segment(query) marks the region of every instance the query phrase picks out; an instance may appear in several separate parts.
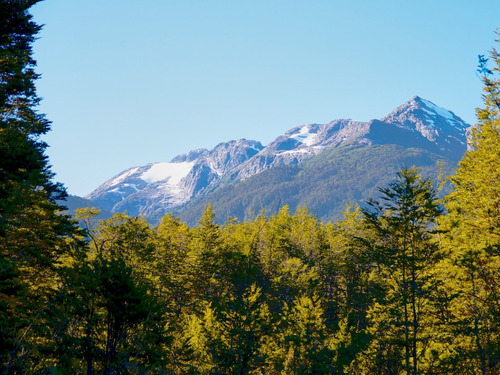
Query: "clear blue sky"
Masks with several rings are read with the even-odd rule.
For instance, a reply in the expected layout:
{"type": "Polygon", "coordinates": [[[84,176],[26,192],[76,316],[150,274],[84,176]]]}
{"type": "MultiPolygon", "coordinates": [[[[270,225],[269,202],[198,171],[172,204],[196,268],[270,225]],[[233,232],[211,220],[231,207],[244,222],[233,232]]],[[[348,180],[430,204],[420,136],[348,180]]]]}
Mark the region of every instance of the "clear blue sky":
{"type": "Polygon", "coordinates": [[[53,122],[51,133],[44,138],[50,146],[48,153],[57,180],[64,183],[70,193],[83,196],[111,177],[129,167],[170,159],[195,148],[211,148],[220,142],[239,138],[256,139],[266,144],[290,128],[308,123],[323,123],[340,118],[363,120],[382,117],[416,94],[452,111],[470,123],[475,122],[475,107],[481,105],[481,83],[475,73],[478,54],[486,54],[495,44],[494,30],[500,26],[500,0],[343,1],[321,0],[46,0],[33,7],[34,19],[45,26],[34,46],[39,71],[38,92],[44,99],[39,109],[53,122]]]}

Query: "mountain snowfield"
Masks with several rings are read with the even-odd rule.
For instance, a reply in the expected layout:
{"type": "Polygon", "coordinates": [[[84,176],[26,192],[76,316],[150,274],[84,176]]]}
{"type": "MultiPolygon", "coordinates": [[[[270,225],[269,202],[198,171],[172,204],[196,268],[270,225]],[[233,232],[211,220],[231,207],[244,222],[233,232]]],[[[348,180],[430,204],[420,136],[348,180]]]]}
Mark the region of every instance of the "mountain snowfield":
{"type": "Polygon", "coordinates": [[[100,186],[86,197],[102,208],[115,212],[127,211],[131,215],[143,214],[147,219],[156,220],[166,213],[174,211],[194,199],[198,199],[222,186],[236,184],[277,166],[293,166],[322,153],[326,150],[351,145],[358,145],[362,146],[392,144],[407,148],[412,147],[423,149],[457,162],[466,150],[466,134],[470,126],[452,112],[417,96],[397,108],[382,119],[365,122],[354,121],[350,119],[339,119],[326,124],[309,124],[293,128],[264,147],[260,142],[243,139],[220,143],[213,150],[197,149],[176,157],[169,162],[154,163],[125,170],[100,186]]]}

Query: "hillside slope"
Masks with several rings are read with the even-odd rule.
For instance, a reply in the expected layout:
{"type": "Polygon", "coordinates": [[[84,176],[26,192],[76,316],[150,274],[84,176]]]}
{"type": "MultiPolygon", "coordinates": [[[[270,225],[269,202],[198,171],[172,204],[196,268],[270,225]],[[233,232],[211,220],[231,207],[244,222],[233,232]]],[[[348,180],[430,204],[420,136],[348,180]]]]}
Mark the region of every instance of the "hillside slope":
{"type": "Polygon", "coordinates": [[[442,164],[444,174],[451,174],[456,166],[456,162],[426,150],[415,148],[407,148],[397,145],[388,144],[367,146],[353,145],[330,149],[297,165],[291,166],[277,166],[240,182],[226,185],[203,197],[187,204],[174,212],[190,225],[195,224],[208,204],[212,205],[216,221],[223,222],[229,216],[243,220],[253,216],[263,210],[268,214],[273,214],[287,203],[293,212],[298,206],[304,205],[323,220],[331,220],[340,216],[347,203],[361,204],[369,198],[377,195],[377,187],[383,187],[395,178],[395,173],[403,167],[419,166],[422,174],[432,179],[437,179],[442,164]]]}

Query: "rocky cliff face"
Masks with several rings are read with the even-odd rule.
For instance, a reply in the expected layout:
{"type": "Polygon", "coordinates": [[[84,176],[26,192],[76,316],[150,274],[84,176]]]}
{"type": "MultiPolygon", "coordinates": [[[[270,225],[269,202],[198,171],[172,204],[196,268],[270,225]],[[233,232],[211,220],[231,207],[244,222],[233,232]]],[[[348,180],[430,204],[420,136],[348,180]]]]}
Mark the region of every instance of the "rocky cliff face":
{"type": "Polygon", "coordinates": [[[252,176],[272,167],[280,165],[297,165],[304,160],[316,155],[320,153],[329,147],[334,147],[354,142],[367,132],[368,127],[367,123],[341,119],[325,124],[310,124],[294,128],[290,130],[272,142],[255,156],[244,163],[238,169],[238,178],[244,179],[252,176]]]}
{"type": "MultiPolygon", "coordinates": [[[[452,112],[440,107],[429,101],[416,96],[380,120],[383,122],[408,131],[417,134],[418,138],[422,138],[429,142],[427,146],[430,150],[457,160],[461,158],[467,147],[467,136],[470,125],[466,123],[452,112]]],[[[411,140],[411,135],[407,139],[411,140]]]]}

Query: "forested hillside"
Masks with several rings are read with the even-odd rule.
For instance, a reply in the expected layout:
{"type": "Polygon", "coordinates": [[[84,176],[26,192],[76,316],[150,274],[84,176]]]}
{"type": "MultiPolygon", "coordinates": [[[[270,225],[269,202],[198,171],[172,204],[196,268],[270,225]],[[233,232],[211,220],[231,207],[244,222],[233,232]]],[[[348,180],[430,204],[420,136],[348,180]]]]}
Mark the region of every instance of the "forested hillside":
{"type": "Polygon", "coordinates": [[[0,1],[0,370],[2,374],[488,374],[500,373],[500,57],[494,49],[491,55],[492,67],[482,58],[479,70],[484,82],[484,106],[478,110],[478,126],[472,131],[470,147],[450,181],[451,187],[444,199],[438,199],[438,188],[415,168],[403,168],[363,208],[347,207],[341,220],[326,223],[319,220],[303,206],[291,213],[287,205],[271,216],[258,212],[246,221],[227,220],[222,226],[214,221],[214,208],[207,206],[199,223],[191,228],[169,213],[155,227],[142,218],[119,214],[95,224],[97,210],[83,209],[78,214],[82,231],[55,202],[64,195],[64,189],[53,181],[40,136],[48,132],[50,123],[38,112],[31,46],[40,27],[32,22],[28,8],[37,1],[0,1]]]}
{"type": "Polygon", "coordinates": [[[398,169],[415,165],[419,167],[422,175],[437,181],[440,175],[451,175],[456,165],[454,161],[426,150],[417,148],[407,148],[393,144],[361,146],[354,145],[328,149],[296,166],[278,166],[251,177],[237,184],[229,184],[184,205],[175,210],[174,214],[190,225],[195,225],[208,204],[212,204],[215,222],[222,223],[229,217],[236,217],[241,220],[253,218],[255,214],[263,211],[269,214],[275,214],[285,203],[292,211],[304,205],[321,220],[325,221],[340,218],[347,202],[363,205],[371,197],[378,196],[377,185],[383,186],[393,180],[398,169]]]}

